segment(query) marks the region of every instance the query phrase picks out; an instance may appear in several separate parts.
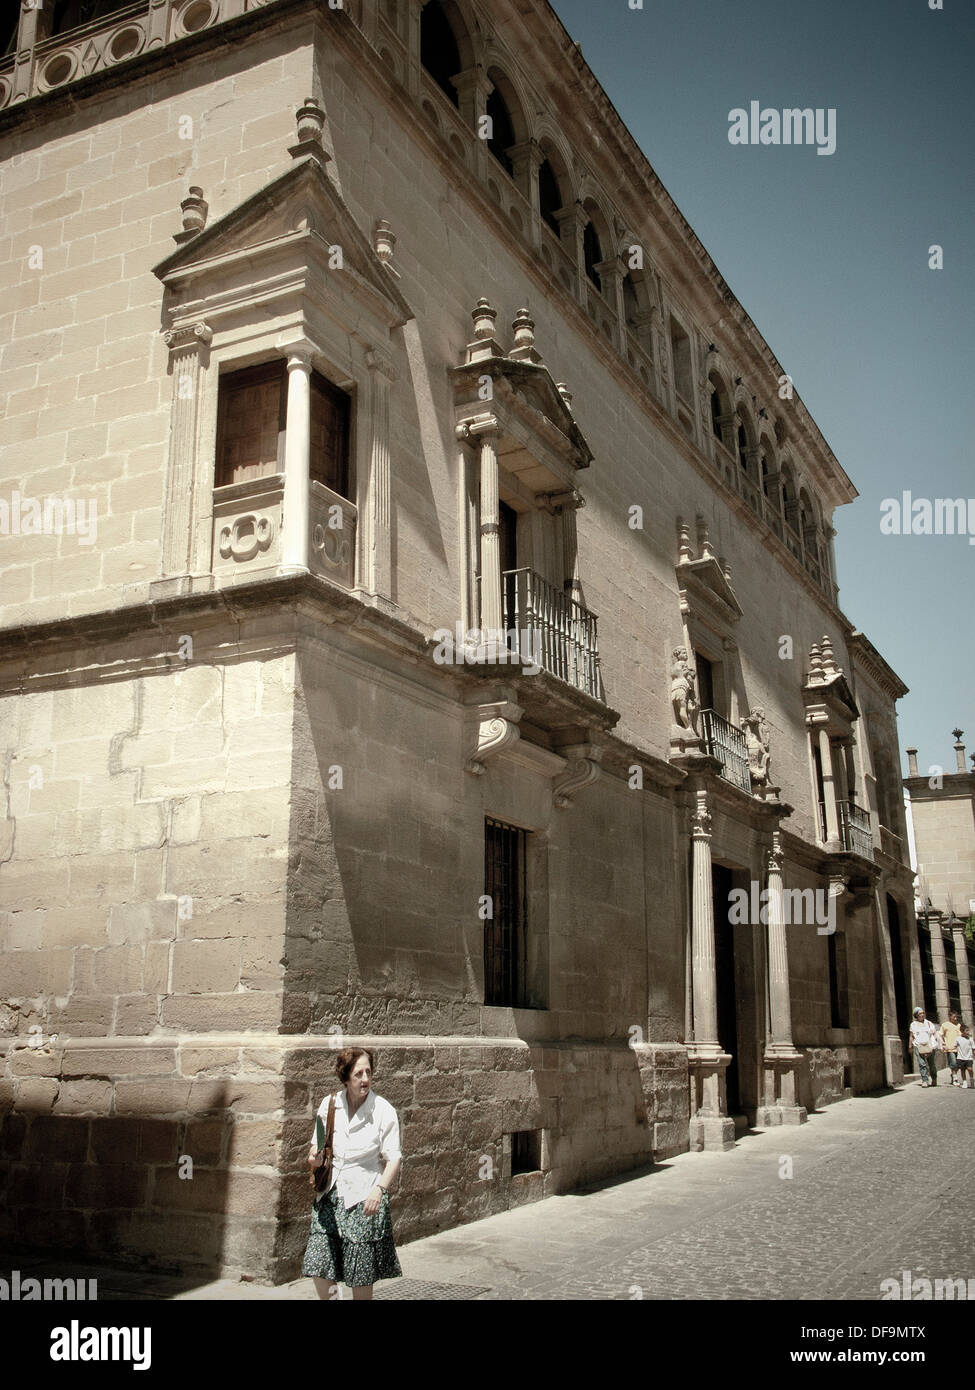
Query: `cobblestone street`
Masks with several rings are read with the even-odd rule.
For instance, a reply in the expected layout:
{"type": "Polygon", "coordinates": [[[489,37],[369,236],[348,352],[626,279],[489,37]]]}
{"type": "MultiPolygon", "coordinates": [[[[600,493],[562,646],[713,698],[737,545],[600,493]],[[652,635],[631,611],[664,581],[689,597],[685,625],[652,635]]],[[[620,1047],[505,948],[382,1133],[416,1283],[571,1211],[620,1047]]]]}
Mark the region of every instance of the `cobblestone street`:
{"type": "MultiPolygon", "coordinates": [[[[897,1092],[842,1101],[812,1116],[803,1127],[751,1132],[730,1153],[682,1154],[647,1173],[583,1193],[557,1197],[403,1246],[400,1253],[405,1278],[377,1286],[377,1298],[494,1300],[631,1299],[878,1300],[885,1278],[975,1278],[972,1235],[975,1170],[975,1092],[942,1085],[927,1092],[911,1083],[897,1092]]],[[[201,1285],[98,1268],[99,1299],[314,1299],[310,1280],[277,1287],[225,1280],[201,1285]]],[[[22,1273],[41,1273],[42,1262],[21,1259],[22,1273]]]]}

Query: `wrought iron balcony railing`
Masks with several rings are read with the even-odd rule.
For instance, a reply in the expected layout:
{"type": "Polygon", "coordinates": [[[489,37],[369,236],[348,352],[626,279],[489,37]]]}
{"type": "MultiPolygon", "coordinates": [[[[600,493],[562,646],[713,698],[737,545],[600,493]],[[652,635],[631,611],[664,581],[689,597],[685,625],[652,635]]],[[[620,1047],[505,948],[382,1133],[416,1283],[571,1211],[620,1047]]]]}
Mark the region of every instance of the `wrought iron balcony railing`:
{"type": "Polygon", "coordinates": [[[853,801],[837,801],[841,842],[845,850],[869,859],[873,859],[874,847],[869,813],[853,801]]]}
{"type": "Polygon", "coordinates": [[[553,675],[600,701],[604,699],[598,650],[596,615],[527,568],[502,572],[504,625],[511,642],[517,640],[523,655],[553,675]]]}
{"type": "Polygon", "coordinates": [[[706,709],[701,712],[702,730],[707,753],[721,762],[721,777],[746,792],[752,792],[746,741],[743,732],[712,709],[706,709]]]}

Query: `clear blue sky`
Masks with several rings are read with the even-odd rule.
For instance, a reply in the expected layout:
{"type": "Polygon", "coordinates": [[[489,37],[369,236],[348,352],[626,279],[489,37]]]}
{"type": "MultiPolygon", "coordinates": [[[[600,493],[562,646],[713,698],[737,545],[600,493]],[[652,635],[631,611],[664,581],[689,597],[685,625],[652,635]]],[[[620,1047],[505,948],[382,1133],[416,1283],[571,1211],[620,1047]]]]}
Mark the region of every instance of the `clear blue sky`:
{"type": "Polygon", "coordinates": [[[668,190],[787,371],[861,497],[835,514],[840,605],[912,689],[899,705],[900,746],[918,745],[921,764],[955,765],[950,730],[960,724],[969,752],[975,751],[975,636],[972,611],[975,547],[963,536],[886,536],[880,532],[881,500],[909,489],[915,497],[975,498],[973,226],[975,195],[975,0],[944,0],[944,11],[930,11],[927,0],[644,0],[643,10],[630,10],[628,0],[553,0],[554,8],[668,190]],[[729,112],[757,100],[764,107],[835,107],[837,148],[830,157],[806,147],[734,146],[728,142],[729,112]],[[928,247],[944,247],[944,270],[928,269],[928,247]]]}

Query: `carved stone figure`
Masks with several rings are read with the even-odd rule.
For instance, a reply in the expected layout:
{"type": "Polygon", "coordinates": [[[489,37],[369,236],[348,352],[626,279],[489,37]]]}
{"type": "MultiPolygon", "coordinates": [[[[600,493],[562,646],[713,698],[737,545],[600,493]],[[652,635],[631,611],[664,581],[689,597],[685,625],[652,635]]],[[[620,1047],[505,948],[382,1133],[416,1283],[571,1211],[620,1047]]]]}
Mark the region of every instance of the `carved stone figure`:
{"type": "Polygon", "coordinates": [[[675,723],[678,728],[688,730],[698,737],[698,718],[700,710],[696,693],[696,673],[693,665],[689,662],[686,648],[674,649],[671,676],[672,680],[671,695],[675,723]]]}
{"type": "Polygon", "coordinates": [[[741,720],[741,725],[746,737],[750,776],[753,783],[760,787],[766,787],[769,782],[770,748],[770,732],[763,708],[757,707],[741,720]]]}

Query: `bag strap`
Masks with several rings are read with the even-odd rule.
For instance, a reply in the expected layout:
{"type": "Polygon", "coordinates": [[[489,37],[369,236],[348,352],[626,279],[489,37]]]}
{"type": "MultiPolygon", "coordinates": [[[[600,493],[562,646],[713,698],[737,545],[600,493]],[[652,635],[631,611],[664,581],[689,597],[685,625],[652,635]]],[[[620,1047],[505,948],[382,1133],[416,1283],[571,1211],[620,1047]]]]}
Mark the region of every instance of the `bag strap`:
{"type": "Polygon", "coordinates": [[[328,1116],[324,1147],[325,1150],[330,1151],[332,1146],[333,1140],[336,1105],[336,1093],[333,1093],[330,1099],[328,1112],[328,1116]]]}

